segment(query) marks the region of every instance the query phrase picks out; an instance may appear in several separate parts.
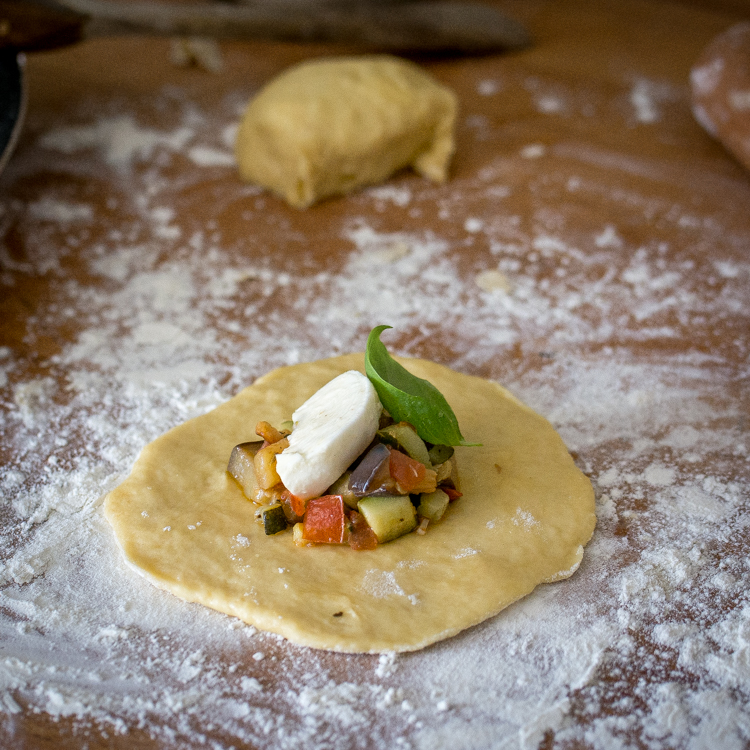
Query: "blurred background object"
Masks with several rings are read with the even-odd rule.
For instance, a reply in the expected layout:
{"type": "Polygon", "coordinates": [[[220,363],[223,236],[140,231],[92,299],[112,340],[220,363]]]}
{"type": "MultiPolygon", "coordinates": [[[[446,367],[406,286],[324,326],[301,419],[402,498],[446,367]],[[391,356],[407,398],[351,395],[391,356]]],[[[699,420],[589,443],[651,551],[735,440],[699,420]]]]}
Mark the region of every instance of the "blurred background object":
{"type": "Polygon", "coordinates": [[[524,47],[531,38],[522,24],[494,8],[479,3],[436,0],[377,2],[328,2],[306,3],[290,0],[256,3],[211,2],[189,3],[130,2],[120,0],[32,0],[20,1],[4,0],[0,5],[0,20],[7,30],[0,37],[4,45],[22,49],[50,48],[101,35],[148,34],[297,41],[342,42],[379,50],[477,53],[524,47]]]}
{"type": "Polygon", "coordinates": [[[171,61],[182,66],[194,64],[213,73],[222,70],[222,59],[216,39],[225,38],[284,41],[341,43],[370,51],[473,54],[520,48],[531,43],[524,25],[492,7],[476,3],[441,0],[374,2],[343,0],[303,1],[168,3],[107,0],[0,0],[0,171],[8,160],[23,119],[22,66],[17,53],[56,49],[95,37],[144,34],[173,36],[171,61]]]}
{"type": "Polygon", "coordinates": [[[705,49],[691,71],[692,104],[695,117],[708,133],[721,142],[724,147],[741,163],[750,170],[750,23],[738,23],[714,38],[705,49]]]}

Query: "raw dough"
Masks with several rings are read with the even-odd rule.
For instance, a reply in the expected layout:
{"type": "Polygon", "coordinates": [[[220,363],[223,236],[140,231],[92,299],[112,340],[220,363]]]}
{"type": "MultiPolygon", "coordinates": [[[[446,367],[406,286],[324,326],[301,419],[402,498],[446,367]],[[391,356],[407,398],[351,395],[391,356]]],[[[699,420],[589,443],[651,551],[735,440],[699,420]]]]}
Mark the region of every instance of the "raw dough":
{"type": "Polygon", "coordinates": [[[445,182],[454,147],[453,132],[457,109],[456,96],[413,63],[389,55],[315,60],[298,65],[278,76],[251,101],[244,115],[237,135],[236,152],[241,177],[270,189],[285,198],[293,207],[304,208],[327,196],[344,193],[361,186],[381,182],[398,170],[410,165],[419,173],[436,182],[445,182]]]}
{"type": "Polygon", "coordinates": [[[712,40],[696,63],[691,72],[693,112],[700,124],[746,167],[750,170],[750,23],[744,22],[733,26],[712,40]]]}
{"type": "Polygon", "coordinates": [[[330,379],[349,369],[364,370],[361,353],[275,370],[215,410],[175,428],[145,447],[129,478],[108,495],[104,510],[127,560],[156,585],[185,600],[199,602],[302,645],[345,652],[414,651],[480,622],[532,591],[537,584],[567,578],[577,569],[595,524],[592,485],[575,466],[565,446],[550,424],[495,383],[461,374],[425,360],[400,360],[408,369],[438,386],[454,409],[466,439],[482,441],[484,447],[458,448],[456,452],[464,496],[450,507],[443,519],[423,536],[409,534],[372,551],[356,552],[345,546],[295,547],[291,531],[267,538],[254,518],[255,509],[225,470],[232,446],[253,437],[253,427],[260,418],[277,424],[330,379]]]}

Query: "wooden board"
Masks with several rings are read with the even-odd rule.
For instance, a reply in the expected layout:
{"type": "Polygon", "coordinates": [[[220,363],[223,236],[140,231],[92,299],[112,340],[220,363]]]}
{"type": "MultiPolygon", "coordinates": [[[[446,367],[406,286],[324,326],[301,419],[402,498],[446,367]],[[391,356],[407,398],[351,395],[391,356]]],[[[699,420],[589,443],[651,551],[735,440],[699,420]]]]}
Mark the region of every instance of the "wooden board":
{"type": "Polygon", "coordinates": [[[104,39],[28,58],[29,115],[18,149],[0,181],[0,397],[2,401],[0,592],[0,744],[9,748],[314,747],[515,747],[611,747],[617,737],[630,746],[697,747],[701,736],[714,735],[716,746],[741,747],[749,738],[739,719],[748,699],[741,633],[747,628],[747,541],[750,177],[691,117],[689,69],[711,38],[742,16],[741,7],[639,1],[550,3],[540,1],[502,4],[532,30],[535,46],[515,54],[419,61],[460,96],[461,109],[452,179],[436,187],[407,172],[378,187],[299,212],[239,180],[231,162],[231,129],[246,101],[270,78],[298,60],[343,51],[325,46],[224,43],[221,74],[171,65],[167,40],[104,39]],[[431,358],[471,374],[497,379],[554,422],[597,490],[599,525],[589,554],[571,581],[552,584],[493,620],[443,644],[394,660],[311,652],[238,628],[227,618],[157,593],[121,563],[99,511],[98,497],[126,475],[141,446],[165,429],[216,404],[275,366],[362,349],[369,328],[382,322],[396,326],[387,343],[398,353],[431,358]]]}

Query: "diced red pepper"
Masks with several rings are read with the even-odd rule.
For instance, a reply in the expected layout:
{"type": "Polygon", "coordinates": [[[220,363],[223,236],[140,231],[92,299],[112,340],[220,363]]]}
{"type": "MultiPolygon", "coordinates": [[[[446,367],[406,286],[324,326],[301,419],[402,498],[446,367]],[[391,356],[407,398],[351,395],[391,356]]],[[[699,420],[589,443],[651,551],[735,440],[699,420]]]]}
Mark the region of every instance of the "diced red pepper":
{"type": "Polygon", "coordinates": [[[375,533],[360,513],[352,510],[349,514],[350,521],[349,544],[353,550],[367,550],[376,549],[378,542],[375,533]]]}
{"type": "Polygon", "coordinates": [[[327,495],[310,500],[307,504],[307,509],[303,523],[303,538],[311,542],[339,544],[346,542],[347,525],[343,499],[341,495],[327,495]]]}
{"type": "Polygon", "coordinates": [[[426,472],[426,467],[422,463],[411,458],[405,454],[395,449],[391,449],[389,470],[392,477],[396,482],[400,493],[407,494],[421,483],[425,476],[426,472]]]}
{"type": "Polygon", "coordinates": [[[462,497],[462,493],[455,489],[447,486],[439,486],[439,488],[447,494],[450,502],[452,502],[458,498],[462,497]]]}

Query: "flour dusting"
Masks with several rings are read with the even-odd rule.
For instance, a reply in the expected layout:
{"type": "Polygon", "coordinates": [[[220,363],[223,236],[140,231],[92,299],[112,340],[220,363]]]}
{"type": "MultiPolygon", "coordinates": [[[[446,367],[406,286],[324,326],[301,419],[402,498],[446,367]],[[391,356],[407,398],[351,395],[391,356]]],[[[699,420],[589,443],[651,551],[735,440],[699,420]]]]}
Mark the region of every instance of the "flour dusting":
{"type": "MultiPolygon", "coordinates": [[[[410,176],[354,195],[346,211],[331,207],[327,238],[310,238],[256,189],[228,179],[203,189],[199,180],[229,173],[237,99],[199,115],[191,103],[171,129],[152,128],[129,110],[49,125],[5,177],[9,199],[0,218],[23,229],[29,239],[22,258],[3,248],[1,283],[9,294],[33,281],[47,285],[44,298],[25,320],[24,345],[43,353],[31,363],[16,345],[0,347],[0,422],[5,440],[0,488],[0,720],[10,723],[27,714],[71,721],[74,731],[124,735],[138,727],[162,747],[346,748],[356,746],[420,748],[536,748],[547,742],[569,747],[740,748],[748,745],[750,577],[747,549],[750,442],[747,431],[746,372],[735,365],[748,357],[750,237],[731,225],[733,209],[696,180],[701,199],[666,203],[645,195],[655,177],[646,164],[612,151],[528,138],[509,145],[505,155],[438,188],[410,176]],[[499,615],[425,651],[401,655],[351,656],[298,648],[236,620],[163,593],[125,565],[101,511],[102,497],[126,476],[144,445],[182,421],[207,412],[274,367],[363,349],[369,328],[385,321],[405,336],[394,349],[497,380],[551,421],[596,489],[598,527],[577,572],[566,581],[544,585],[499,615]],[[111,186],[103,197],[85,193],[80,175],[95,180],[105,171],[111,186]],[[310,253],[310,243],[333,240],[344,249],[333,260],[310,253]],[[25,175],[55,168],[57,182],[28,189],[25,175]],[[259,242],[252,228],[274,220],[274,248],[259,242]],[[191,165],[201,179],[173,180],[175,163],[191,165]],[[210,222],[193,218],[193,207],[202,201],[216,207],[210,222]],[[594,202],[608,208],[606,222],[577,208],[594,202]],[[427,228],[417,220],[426,205],[438,207],[427,228]],[[76,257],[86,273],[73,274],[68,258],[76,257]],[[650,232],[632,230],[648,214],[650,232]],[[642,182],[622,188],[613,175],[642,182]],[[666,252],[676,236],[681,252],[666,252]],[[650,681],[637,671],[647,663],[650,681]]],[[[640,78],[622,86],[630,108],[621,117],[657,128],[675,92],[640,78]]],[[[582,92],[549,86],[541,79],[526,90],[545,121],[577,105],[582,92]]],[[[376,598],[410,597],[398,584],[398,572],[372,569],[360,585],[376,598]]],[[[488,107],[521,83],[481,76],[474,89],[488,107]]],[[[487,528],[513,523],[519,537],[538,532],[538,520],[522,509],[511,508],[487,528]]],[[[471,138],[499,137],[484,113],[470,122],[471,138]]],[[[256,554],[248,538],[238,533],[233,555],[256,554]]],[[[453,552],[456,566],[485,551],[467,547],[453,552]]],[[[247,597],[263,596],[248,583],[247,597]]]]}

